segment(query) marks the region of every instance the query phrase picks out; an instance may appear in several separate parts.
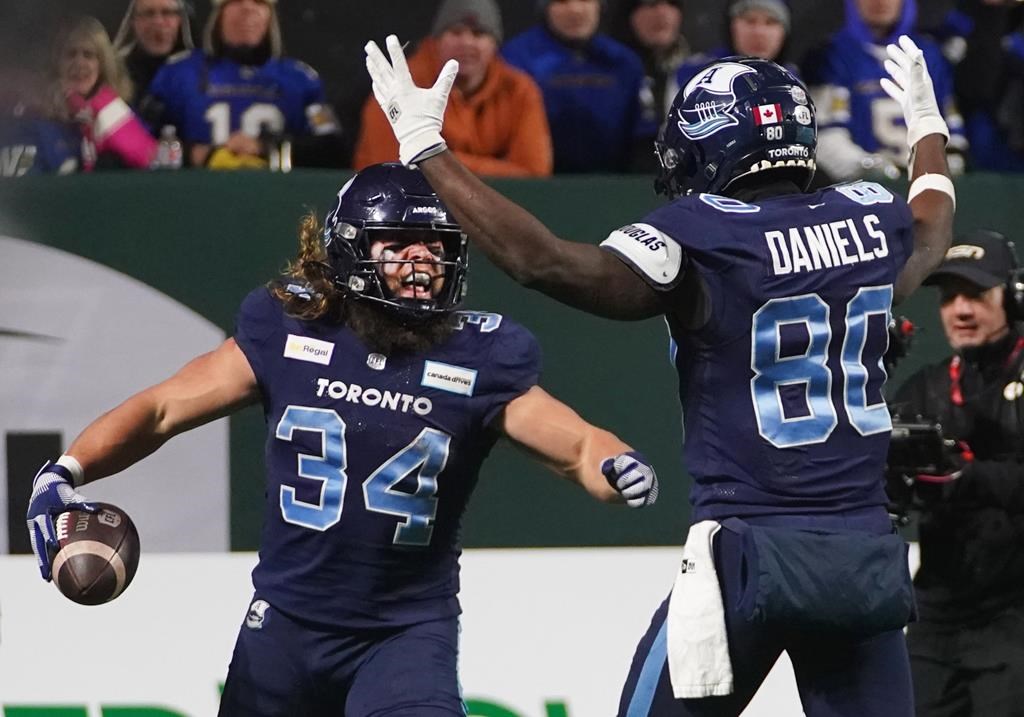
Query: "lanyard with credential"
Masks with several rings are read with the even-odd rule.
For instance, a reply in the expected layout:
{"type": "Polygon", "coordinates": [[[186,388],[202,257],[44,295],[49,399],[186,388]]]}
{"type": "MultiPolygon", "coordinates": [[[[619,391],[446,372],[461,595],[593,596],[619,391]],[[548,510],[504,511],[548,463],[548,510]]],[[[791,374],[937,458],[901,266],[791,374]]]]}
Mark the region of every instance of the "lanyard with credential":
{"type": "MultiPolygon", "coordinates": [[[[950,391],[950,398],[952,403],[957,406],[964,406],[964,399],[961,384],[962,362],[962,357],[959,355],[954,356],[949,365],[950,391]]],[[[1011,366],[1016,360],[1024,348],[1024,337],[1020,337],[1017,341],[1013,349],[1004,364],[1004,368],[1011,366]]]]}

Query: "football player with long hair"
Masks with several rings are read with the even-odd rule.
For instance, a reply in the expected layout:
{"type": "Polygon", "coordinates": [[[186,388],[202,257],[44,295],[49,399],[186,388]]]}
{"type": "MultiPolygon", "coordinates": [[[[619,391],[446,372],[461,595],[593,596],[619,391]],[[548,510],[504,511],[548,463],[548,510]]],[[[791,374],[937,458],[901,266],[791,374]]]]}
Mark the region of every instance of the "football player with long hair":
{"type": "Polygon", "coordinates": [[[373,41],[365,46],[374,94],[392,123],[403,163],[418,165],[476,244],[491,260],[522,284],[592,314],[629,321],[663,315],[670,331],[684,421],[686,462],[692,477],[692,523],[672,592],[657,610],[637,649],[619,706],[619,717],[739,715],[784,649],[791,658],[806,715],[912,715],[913,699],[903,628],[914,612],[906,545],[890,524],[883,478],[891,421],[882,393],[886,375],[882,364],[891,305],[910,294],[940,262],[951,239],[954,197],[944,152],[949,131],[940,115],[923,54],[908,37],[888,47],[886,89],[904,108],[913,172],[907,201],[876,183],[860,182],[811,192],[817,136],[814,104],[802,82],[776,63],[748,57],[723,58],[706,66],[678,92],[655,146],[661,169],[654,187],[671,201],[615,231],[599,245],[561,240],[527,212],[482,183],[447,151],[441,133],[444,106],[457,67],[450,63],[430,89],[413,85],[397,37],[387,37],[388,58],[373,41]]]}
{"type": "Polygon", "coordinates": [[[499,314],[456,311],[466,291],[467,241],[462,229],[419,172],[393,163],[365,168],[342,188],[322,227],[312,215],[301,223],[299,254],[282,279],[252,291],[241,306],[234,336],[212,352],[196,358],[168,380],[142,391],[90,424],[57,461],[44,466],[35,479],[28,514],[30,536],[43,578],[49,580],[54,547],[53,516],[70,509],[93,509],[75,489],[85,483],[119,472],[151,453],[173,436],[254,403],[262,404],[268,430],[266,449],[267,491],[259,562],[253,573],[255,592],[237,640],[221,702],[221,716],[464,716],[457,671],[460,522],[483,460],[502,435],[600,500],[640,507],[654,503],[659,488],[648,460],[612,434],[590,424],[538,386],[541,354],[529,331],[499,314]]]}

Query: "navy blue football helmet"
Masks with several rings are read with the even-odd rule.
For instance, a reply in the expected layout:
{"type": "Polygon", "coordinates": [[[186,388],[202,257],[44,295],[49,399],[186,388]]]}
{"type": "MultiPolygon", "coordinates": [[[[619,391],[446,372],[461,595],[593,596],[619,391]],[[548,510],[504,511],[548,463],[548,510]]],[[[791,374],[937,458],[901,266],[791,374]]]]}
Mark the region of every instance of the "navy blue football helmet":
{"type": "Polygon", "coordinates": [[[338,193],[334,208],[327,214],[324,224],[324,242],[336,285],[349,296],[377,302],[407,318],[417,319],[452,311],[462,302],[466,291],[466,274],[468,266],[468,244],[460,226],[420,172],[397,163],[387,163],[369,166],[352,178],[338,193]],[[392,294],[384,279],[382,266],[386,264],[437,264],[443,268],[444,282],[437,296],[420,298],[399,297],[392,294]],[[440,241],[444,248],[443,255],[432,259],[397,260],[391,257],[372,257],[371,247],[378,238],[400,244],[405,231],[409,242],[440,241]]]}
{"type": "Polygon", "coordinates": [[[805,85],[791,73],[774,62],[748,57],[727,57],[710,64],[697,73],[676,95],[655,145],[661,171],[655,182],[656,192],[672,197],[697,193],[723,194],[738,180],[769,169],[772,177],[786,176],[806,191],[814,176],[817,133],[814,106],[805,85]]]}

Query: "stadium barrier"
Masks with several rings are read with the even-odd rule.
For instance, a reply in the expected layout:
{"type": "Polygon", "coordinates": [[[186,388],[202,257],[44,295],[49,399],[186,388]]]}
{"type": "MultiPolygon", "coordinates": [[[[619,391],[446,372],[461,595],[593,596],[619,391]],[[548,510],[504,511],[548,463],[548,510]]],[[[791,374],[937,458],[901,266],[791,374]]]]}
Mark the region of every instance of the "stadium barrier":
{"type": "MultiPolygon", "coordinates": [[[[0,235],[29,241],[95,262],[155,289],[229,335],[236,308],[246,293],[279,271],[295,250],[295,230],[299,216],[310,209],[322,215],[348,174],[328,171],[300,171],[289,174],[186,172],[171,173],[113,173],[67,177],[28,177],[0,183],[0,235]]],[[[465,542],[468,547],[654,545],[677,545],[686,531],[689,478],[680,466],[680,418],[664,323],[658,319],[635,323],[617,323],[590,317],[516,286],[477,253],[471,259],[468,308],[500,312],[526,325],[538,336],[546,357],[542,384],[592,421],[615,431],[653,458],[663,482],[660,503],[643,515],[595,503],[574,487],[555,480],[515,451],[500,445],[485,468],[465,522],[465,542]]],[[[502,180],[494,185],[534,212],[564,238],[596,242],[621,225],[639,219],[659,202],[648,179],[631,177],[582,177],[547,180],[502,180]]],[[[230,544],[239,551],[256,549],[262,508],[262,416],[253,408],[230,419],[230,544]]],[[[974,174],[958,180],[958,229],[987,226],[1015,238],[1024,234],[1022,220],[1012,207],[1024,189],[1024,178],[974,174]]],[[[117,361],[123,346],[107,342],[78,357],[113,364],[125,387],[116,395],[97,395],[70,378],[60,399],[82,403],[81,416],[96,415],[153,379],[144,369],[149,360],[117,361]]],[[[897,371],[897,382],[920,364],[941,358],[947,351],[937,320],[933,296],[926,290],[898,309],[923,326],[913,353],[897,371]]],[[[6,403],[13,416],[1,423],[8,446],[26,430],[37,431],[53,445],[66,444],[82,425],[62,426],[47,433],[46,425],[20,426],[27,412],[6,403]]],[[[59,294],[62,284],[50,274],[49,262],[30,267],[40,295],[59,294]]],[[[89,326],[103,325],[105,310],[128,333],[141,318],[118,320],[113,299],[94,309],[89,326]]],[[[17,303],[3,302],[3,330],[17,323],[17,303]]],[[[4,486],[14,484],[11,455],[6,455],[4,486]]],[[[55,336],[51,345],[58,352],[67,337],[55,336]]],[[[174,348],[174,336],[164,336],[168,348],[174,348]]],[[[75,301],[75,294],[61,297],[66,305],[75,301]]],[[[10,524],[12,540],[21,528],[10,524]]],[[[7,331],[7,341],[21,334],[7,331]]]]}

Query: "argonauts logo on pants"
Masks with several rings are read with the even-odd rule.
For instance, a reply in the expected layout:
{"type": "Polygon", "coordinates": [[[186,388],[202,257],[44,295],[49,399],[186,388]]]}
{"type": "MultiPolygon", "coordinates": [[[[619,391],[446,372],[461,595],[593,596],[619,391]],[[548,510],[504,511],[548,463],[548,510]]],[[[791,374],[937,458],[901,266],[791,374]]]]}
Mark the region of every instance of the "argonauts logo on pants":
{"type": "Polygon", "coordinates": [[[269,604],[265,600],[258,599],[251,604],[245,620],[245,624],[247,628],[255,630],[262,629],[263,624],[269,604]]]}

